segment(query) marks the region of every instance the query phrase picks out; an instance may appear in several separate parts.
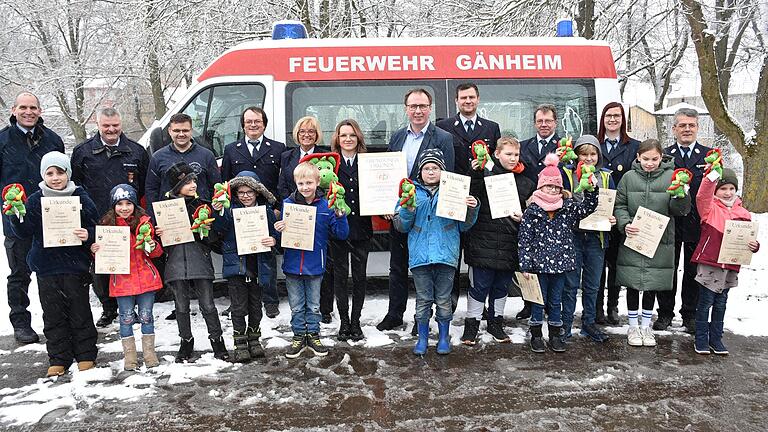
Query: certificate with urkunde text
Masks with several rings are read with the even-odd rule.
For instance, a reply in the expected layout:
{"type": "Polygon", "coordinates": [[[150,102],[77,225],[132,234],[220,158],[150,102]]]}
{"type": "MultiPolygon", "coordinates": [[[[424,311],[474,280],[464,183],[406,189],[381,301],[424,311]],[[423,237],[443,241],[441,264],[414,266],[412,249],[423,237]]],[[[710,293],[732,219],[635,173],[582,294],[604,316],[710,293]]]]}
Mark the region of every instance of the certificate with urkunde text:
{"type": "Polygon", "coordinates": [[[405,152],[386,152],[384,153],[361,153],[357,154],[358,162],[358,168],[360,207],[360,215],[393,215],[400,193],[399,182],[408,176],[405,152]]]}
{"type": "Polygon", "coordinates": [[[633,250],[649,258],[653,258],[663,236],[670,219],[670,218],[661,214],[641,206],[638,209],[632,222],[632,226],[639,229],[639,233],[633,236],[627,236],[624,245],[633,250]]]}
{"type": "Polygon", "coordinates": [[[748,242],[757,240],[758,228],[758,222],[750,221],[727,220],[725,223],[723,237],[718,258],[718,263],[739,265],[750,265],[753,253],[748,249],[748,242]]]}
{"type": "Polygon", "coordinates": [[[300,205],[288,203],[284,203],[283,212],[283,220],[285,223],[285,228],[281,236],[281,247],[287,248],[312,251],[314,247],[314,239],[317,209],[313,206],[307,205],[300,205]]]}
{"type": "Polygon", "coordinates": [[[42,222],[43,234],[43,248],[74,246],[82,245],[82,241],[73,233],[75,229],[81,228],[81,205],[79,196],[67,196],[63,197],[41,197],[42,222]]]}
{"type": "Polygon", "coordinates": [[[238,255],[244,255],[256,253],[269,252],[272,248],[261,243],[263,239],[269,237],[269,231],[266,205],[251,207],[237,208],[232,210],[238,255]]]}
{"type": "Polygon", "coordinates": [[[598,231],[610,231],[612,226],[609,218],[612,216],[615,203],[616,190],[605,188],[599,188],[598,204],[596,210],[579,222],[579,228],[583,230],[598,231]]]}
{"type": "Polygon", "coordinates": [[[469,195],[469,191],[471,180],[469,176],[457,174],[446,171],[441,172],[438,200],[436,208],[436,215],[442,217],[459,221],[463,221],[466,219],[467,209],[466,199],[469,195]]]}
{"type": "Polygon", "coordinates": [[[100,247],[95,256],[95,274],[130,274],[131,233],[129,226],[96,226],[95,234],[96,236],[95,241],[100,247]]]}
{"type": "Polygon", "coordinates": [[[485,186],[492,219],[512,216],[513,214],[522,215],[522,210],[515,179],[514,173],[509,173],[484,177],[485,186]]]}
{"type": "Polygon", "coordinates": [[[541,292],[541,288],[536,274],[530,274],[531,279],[526,279],[521,272],[515,272],[516,279],[520,288],[521,294],[524,300],[542,305],[544,305],[543,297],[541,292]]]}
{"type": "Polygon", "coordinates": [[[172,200],[158,201],[152,203],[153,208],[158,227],[162,229],[163,234],[160,238],[162,246],[168,246],[185,243],[193,242],[194,238],[189,217],[184,198],[170,199],[172,200]]]}

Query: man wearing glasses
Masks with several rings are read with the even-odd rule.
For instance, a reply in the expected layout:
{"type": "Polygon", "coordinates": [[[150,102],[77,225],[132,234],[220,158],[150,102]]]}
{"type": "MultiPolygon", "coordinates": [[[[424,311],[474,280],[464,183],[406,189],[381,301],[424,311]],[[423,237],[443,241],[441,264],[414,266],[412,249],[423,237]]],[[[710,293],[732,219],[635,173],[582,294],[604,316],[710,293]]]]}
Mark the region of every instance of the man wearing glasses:
{"type": "MultiPolygon", "coordinates": [[[[409,122],[407,126],[394,132],[389,142],[388,151],[392,152],[401,151],[406,154],[407,169],[410,179],[416,180],[418,176],[418,167],[416,163],[426,149],[438,149],[442,151],[447,171],[454,171],[454,159],[453,138],[451,134],[435,126],[430,120],[432,105],[432,95],[426,90],[421,87],[407,91],[404,100],[405,112],[409,122]]],[[[390,228],[390,256],[389,301],[388,311],[384,319],[376,326],[380,331],[391,330],[403,324],[403,315],[405,311],[408,297],[408,247],[407,242],[408,236],[390,228]]]]}
{"type": "Polygon", "coordinates": [[[538,180],[538,174],[544,167],[543,161],[546,154],[555,152],[560,138],[556,135],[557,121],[557,114],[556,107],[551,104],[541,104],[536,109],[534,113],[534,125],[537,131],[537,135],[533,137],[521,142],[521,152],[520,156],[525,166],[523,173],[528,177],[536,184],[538,180]]]}
{"type": "MultiPolygon", "coordinates": [[[[268,123],[268,117],[262,109],[256,106],[250,106],[245,109],[241,115],[241,125],[245,136],[240,140],[229,144],[224,148],[222,163],[222,179],[229,181],[243,171],[250,171],[255,173],[262,184],[279,200],[278,187],[281,164],[281,156],[286,147],[283,143],[272,140],[264,136],[265,129],[268,123]]],[[[277,288],[276,256],[273,252],[257,254],[259,282],[263,288],[263,300],[266,315],[270,318],[276,317],[279,313],[279,300],[277,288]]],[[[280,208],[278,200],[274,208],[280,208]]]]}

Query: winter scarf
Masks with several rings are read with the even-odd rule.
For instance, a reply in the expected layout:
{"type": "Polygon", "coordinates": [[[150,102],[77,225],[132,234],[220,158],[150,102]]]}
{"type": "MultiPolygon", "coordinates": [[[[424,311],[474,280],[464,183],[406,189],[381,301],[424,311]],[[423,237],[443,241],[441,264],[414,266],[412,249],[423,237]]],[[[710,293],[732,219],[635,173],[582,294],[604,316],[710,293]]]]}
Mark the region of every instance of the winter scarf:
{"type": "Polygon", "coordinates": [[[721,198],[717,197],[716,198],[722,202],[726,207],[731,208],[732,208],[738,198],[735,194],[731,200],[725,200],[721,198]]]}
{"type": "Polygon", "coordinates": [[[66,186],[63,190],[55,190],[48,187],[45,181],[40,181],[39,186],[41,192],[44,197],[58,197],[71,196],[75,191],[77,186],[73,181],[69,181],[66,186]]]}
{"type": "Polygon", "coordinates": [[[563,198],[562,194],[555,195],[551,195],[546,193],[539,189],[533,192],[533,202],[546,211],[555,211],[560,209],[563,205],[563,198]]]}

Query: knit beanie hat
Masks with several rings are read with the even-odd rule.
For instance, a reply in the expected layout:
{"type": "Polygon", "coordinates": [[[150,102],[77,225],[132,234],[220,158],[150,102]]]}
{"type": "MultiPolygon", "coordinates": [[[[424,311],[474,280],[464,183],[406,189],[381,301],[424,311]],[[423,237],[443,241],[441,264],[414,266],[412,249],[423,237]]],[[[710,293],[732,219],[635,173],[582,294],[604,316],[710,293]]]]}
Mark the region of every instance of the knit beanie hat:
{"type": "MultiPolygon", "coordinates": [[[[598,158],[595,167],[601,169],[603,161],[601,149],[600,144],[596,137],[590,134],[586,134],[579,137],[576,141],[574,147],[574,152],[578,155],[581,147],[585,145],[589,145],[593,146],[596,150],[598,158]]],[[[575,161],[575,163],[579,161],[575,161]]]]}
{"type": "Polygon", "coordinates": [[[443,152],[440,149],[430,148],[424,150],[421,154],[418,166],[419,172],[428,163],[433,163],[438,165],[442,170],[446,170],[443,152]]]}
{"type": "Polygon", "coordinates": [[[45,173],[50,167],[54,166],[59,168],[65,171],[68,176],[71,177],[71,166],[69,157],[62,153],[57,151],[53,151],[45,154],[41,159],[40,170],[40,174],[43,179],[45,177],[45,173]]]}
{"type": "Polygon", "coordinates": [[[545,168],[539,173],[538,178],[537,189],[541,189],[544,185],[554,185],[563,188],[563,182],[561,174],[558,168],[559,158],[555,153],[548,153],[544,160],[545,168]]]}
{"type": "Polygon", "coordinates": [[[168,168],[165,175],[168,181],[167,184],[172,185],[171,193],[174,195],[178,194],[182,187],[190,180],[196,179],[196,174],[191,166],[184,161],[179,161],[168,168]]]}
{"type": "Polygon", "coordinates": [[[717,189],[727,184],[732,184],[738,191],[738,179],[736,173],[731,169],[727,168],[723,168],[723,172],[721,177],[717,184],[717,189]]]}
{"type": "Polygon", "coordinates": [[[120,200],[127,200],[134,204],[134,206],[138,206],[138,196],[137,192],[131,185],[125,184],[119,184],[111,189],[110,193],[111,207],[114,208],[120,200]]]}

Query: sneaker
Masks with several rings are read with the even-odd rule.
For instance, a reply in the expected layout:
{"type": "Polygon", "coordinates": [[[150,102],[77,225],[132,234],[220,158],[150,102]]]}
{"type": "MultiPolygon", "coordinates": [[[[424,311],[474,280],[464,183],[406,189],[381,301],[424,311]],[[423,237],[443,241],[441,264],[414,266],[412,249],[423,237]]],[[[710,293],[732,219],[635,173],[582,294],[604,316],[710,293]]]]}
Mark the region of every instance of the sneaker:
{"type": "Polygon", "coordinates": [[[279,305],[274,303],[269,303],[264,305],[265,313],[268,318],[274,318],[278,316],[280,312],[279,309],[279,305]]]}
{"type": "Polygon", "coordinates": [[[39,342],[39,335],[35,331],[28,327],[26,328],[18,328],[14,329],[14,336],[15,340],[21,344],[30,344],[39,342]]]}
{"type": "Polygon", "coordinates": [[[627,336],[627,341],[628,345],[633,346],[640,347],[638,346],[643,346],[643,337],[640,328],[637,326],[629,326],[627,336]]]}
{"type": "Polygon", "coordinates": [[[582,323],[582,327],[580,331],[581,336],[587,337],[596,342],[601,343],[606,341],[609,339],[608,335],[603,332],[594,324],[590,324],[582,323]]]}
{"type": "Polygon", "coordinates": [[[470,346],[474,346],[476,343],[476,339],[478,332],[480,322],[473,318],[465,318],[465,322],[464,331],[461,337],[462,344],[470,346]]]}
{"type": "Polygon", "coordinates": [[[383,331],[392,330],[402,325],[403,323],[402,318],[394,318],[387,314],[384,318],[376,327],[379,331],[383,331]]]}
{"type": "Polygon", "coordinates": [[[691,318],[692,319],[684,319],[683,322],[683,326],[685,327],[685,331],[686,333],[694,335],[695,333],[696,324],[695,319],[691,318]]]}
{"type": "Polygon", "coordinates": [[[642,341],[642,346],[651,347],[656,346],[655,336],[652,329],[649,327],[644,327],[640,329],[642,341]]]}
{"type": "Polygon", "coordinates": [[[99,328],[103,328],[109,326],[114,321],[117,316],[117,311],[110,311],[104,310],[99,318],[96,323],[95,326],[99,328]]]}
{"type": "Polygon", "coordinates": [[[661,316],[659,316],[653,325],[653,330],[660,331],[668,330],[666,329],[671,325],[672,319],[671,317],[661,316]]]}
{"type": "Polygon", "coordinates": [[[509,343],[510,339],[508,335],[504,332],[503,327],[503,316],[498,316],[491,319],[487,321],[487,332],[493,336],[496,342],[503,343],[509,343]]]}
{"type": "Polygon", "coordinates": [[[309,349],[314,352],[315,355],[320,357],[328,355],[328,348],[323,345],[319,337],[319,334],[315,333],[307,334],[307,341],[306,343],[309,349]]]}
{"type": "Polygon", "coordinates": [[[294,359],[300,356],[307,346],[306,339],[306,335],[294,335],[292,339],[291,345],[289,346],[288,350],[285,354],[286,357],[290,359],[294,359]]]}

